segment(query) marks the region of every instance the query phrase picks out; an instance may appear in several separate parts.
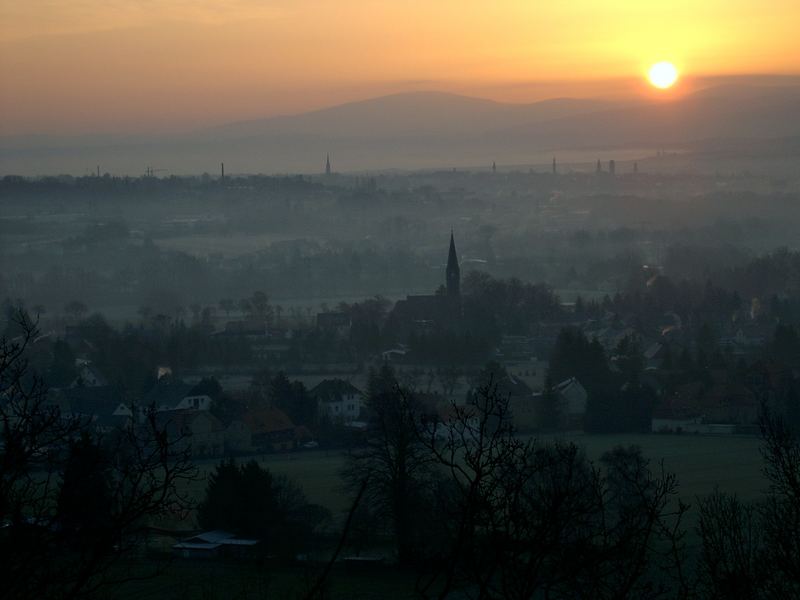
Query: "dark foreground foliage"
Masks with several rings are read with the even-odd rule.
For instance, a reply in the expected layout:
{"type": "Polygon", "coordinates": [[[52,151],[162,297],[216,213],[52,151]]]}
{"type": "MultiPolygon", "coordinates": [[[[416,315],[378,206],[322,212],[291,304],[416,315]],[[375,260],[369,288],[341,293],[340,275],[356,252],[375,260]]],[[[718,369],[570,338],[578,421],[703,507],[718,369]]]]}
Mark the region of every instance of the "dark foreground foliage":
{"type": "MultiPolygon", "coordinates": [[[[102,435],[86,421],[63,414],[48,401],[47,391],[39,378],[29,372],[25,352],[37,334],[34,324],[20,316],[18,337],[0,343],[0,421],[3,427],[0,450],[0,541],[2,596],[21,600],[28,598],[83,598],[100,596],[132,575],[112,567],[122,559],[139,551],[150,519],[185,515],[190,503],[179,491],[181,482],[195,475],[185,445],[168,441],[152,413],[145,410],[141,424],[132,421],[102,435]]],[[[157,572],[161,565],[154,563],[149,573],[136,573],[137,578],[157,572]]]]}

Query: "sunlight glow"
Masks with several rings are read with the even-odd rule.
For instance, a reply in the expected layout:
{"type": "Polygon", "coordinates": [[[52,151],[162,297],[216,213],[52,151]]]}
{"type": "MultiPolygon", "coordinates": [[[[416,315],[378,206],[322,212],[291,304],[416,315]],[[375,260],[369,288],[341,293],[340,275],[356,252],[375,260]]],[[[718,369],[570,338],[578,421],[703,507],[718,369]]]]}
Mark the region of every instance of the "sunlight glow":
{"type": "Polygon", "coordinates": [[[678,77],[678,72],[675,66],[671,62],[663,61],[653,65],[648,72],[648,79],[652,85],[660,89],[666,89],[672,86],[676,81],[678,77]]]}

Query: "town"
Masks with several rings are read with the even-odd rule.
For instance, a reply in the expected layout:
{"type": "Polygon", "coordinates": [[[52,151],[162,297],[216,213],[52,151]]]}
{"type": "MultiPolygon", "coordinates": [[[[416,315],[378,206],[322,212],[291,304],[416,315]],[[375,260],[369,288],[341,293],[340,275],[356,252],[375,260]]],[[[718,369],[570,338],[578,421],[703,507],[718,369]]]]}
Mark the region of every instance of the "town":
{"type": "MultiPolygon", "coordinates": [[[[562,585],[566,592],[584,576],[553,583],[566,561],[543,572],[499,572],[520,560],[511,541],[475,542],[474,555],[453,559],[464,540],[418,515],[422,508],[488,516],[502,507],[491,496],[481,509],[471,499],[487,486],[544,485],[545,496],[526,499],[540,510],[560,494],[537,479],[571,468],[576,475],[565,495],[613,494],[615,477],[635,476],[644,483],[635,507],[657,515],[649,524],[627,523],[629,537],[608,544],[619,564],[636,559],[639,546],[630,541],[657,534],[662,545],[680,552],[682,566],[698,559],[680,549],[684,522],[698,518],[706,529],[692,534],[699,544],[711,544],[725,496],[713,496],[738,471],[740,479],[730,491],[754,499],[766,481],[756,448],[763,436],[780,440],[780,427],[800,428],[800,253],[789,249],[796,241],[798,214],[786,204],[797,196],[798,180],[788,175],[686,174],[683,170],[698,158],[660,154],[638,160],[344,176],[331,170],[331,156],[318,176],[4,178],[0,182],[7,209],[2,279],[7,439],[31,447],[15,472],[62,480],[56,513],[40,500],[55,492],[28,487],[15,501],[36,534],[27,543],[61,543],[62,531],[76,541],[64,542],[96,557],[116,589],[138,594],[136,584],[108,575],[124,564],[154,578],[168,596],[175,591],[160,573],[163,561],[173,557],[167,572],[189,577],[204,591],[215,584],[193,574],[202,565],[212,565],[230,585],[250,589],[263,573],[275,573],[279,594],[310,598],[325,588],[427,597],[480,584],[481,576],[507,585],[562,585]],[[486,549],[481,543],[510,552],[507,565],[473,564],[486,549]],[[681,483],[703,500],[695,508],[672,503],[681,483]],[[47,414],[44,439],[22,425],[47,414]],[[439,488],[455,493],[453,504],[434,509],[439,488]],[[647,454],[678,471],[659,474],[647,454]],[[432,551],[425,530],[433,530],[442,546],[432,551]],[[111,552],[104,535],[124,536],[111,552]],[[311,564],[317,575],[299,576],[311,564]]],[[[70,558],[30,573],[31,581],[71,579],[76,564],[70,558]]],[[[601,502],[537,527],[594,518],[612,509],[601,502]]],[[[652,584],[652,570],[669,569],[655,553],[633,586],[640,591],[652,584]]],[[[523,525],[511,512],[506,522],[476,521],[476,532],[523,525]]],[[[606,568],[609,558],[585,561],[585,569],[606,568]]],[[[586,532],[591,537],[610,534],[604,529],[586,532]]]]}

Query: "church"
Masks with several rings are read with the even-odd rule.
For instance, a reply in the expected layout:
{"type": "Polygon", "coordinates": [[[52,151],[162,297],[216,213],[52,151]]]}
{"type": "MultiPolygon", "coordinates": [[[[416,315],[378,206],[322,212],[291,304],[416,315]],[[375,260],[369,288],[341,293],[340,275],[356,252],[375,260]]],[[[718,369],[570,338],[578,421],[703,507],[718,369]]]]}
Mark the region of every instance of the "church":
{"type": "Polygon", "coordinates": [[[388,325],[391,329],[402,337],[412,334],[420,335],[437,331],[450,330],[454,331],[461,328],[461,317],[462,313],[460,283],[461,279],[460,270],[453,233],[451,234],[448,257],[445,273],[445,285],[440,287],[434,295],[415,295],[407,296],[405,300],[399,300],[389,316],[388,325]]]}

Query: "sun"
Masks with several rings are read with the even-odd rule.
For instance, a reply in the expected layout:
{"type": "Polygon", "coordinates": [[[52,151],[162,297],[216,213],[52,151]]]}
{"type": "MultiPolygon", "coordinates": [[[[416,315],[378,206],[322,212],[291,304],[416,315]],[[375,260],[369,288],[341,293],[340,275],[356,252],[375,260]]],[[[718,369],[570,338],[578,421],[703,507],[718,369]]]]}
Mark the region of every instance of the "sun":
{"type": "Polygon", "coordinates": [[[678,72],[675,66],[671,62],[663,61],[652,65],[648,72],[648,79],[652,85],[660,89],[666,89],[672,86],[678,78],[678,72]]]}

